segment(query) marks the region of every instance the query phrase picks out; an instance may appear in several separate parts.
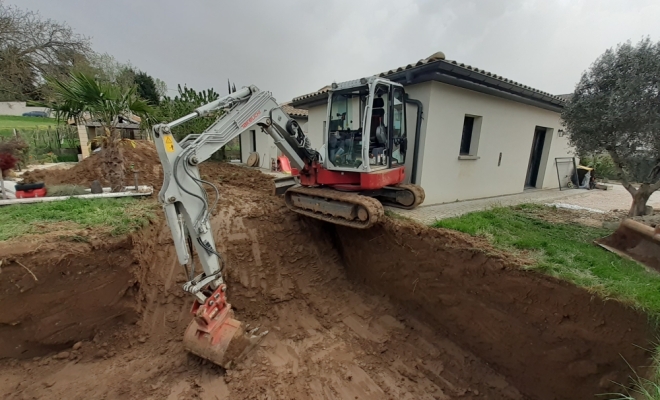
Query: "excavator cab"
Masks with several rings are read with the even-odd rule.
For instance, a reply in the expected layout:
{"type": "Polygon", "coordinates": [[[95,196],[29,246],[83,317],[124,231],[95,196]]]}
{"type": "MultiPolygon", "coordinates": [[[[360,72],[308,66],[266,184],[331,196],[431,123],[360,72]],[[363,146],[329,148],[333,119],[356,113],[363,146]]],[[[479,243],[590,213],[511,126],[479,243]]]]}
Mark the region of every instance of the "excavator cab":
{"type": "Polygon", "coordinates": [[[333,84],[329,97],[328,112],[324,132],[325,153],[323,166],[328,170],[367,173],[404,165],[405,160],[406,140],[406,124],[403,86],[387,80],[378,78],[369,78],[337,84],[333,84]]]}

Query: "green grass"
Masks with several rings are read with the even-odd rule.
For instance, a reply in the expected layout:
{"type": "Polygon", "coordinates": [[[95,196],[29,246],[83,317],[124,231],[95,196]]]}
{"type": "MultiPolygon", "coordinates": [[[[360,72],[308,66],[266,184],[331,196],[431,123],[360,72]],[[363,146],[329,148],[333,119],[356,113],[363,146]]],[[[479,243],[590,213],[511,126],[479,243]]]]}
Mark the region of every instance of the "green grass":
{"type": "Polygon", "coordinates": [[[651,376],[647,378],[639,375],[631,366],[630,368],[633,376],[631,376],[632,381],[630,385],[619,384],[623,393],[608,393],[605,395],[617,396],[619,397],[611,397],[612,400],[660,400],[660,346],[657,342],[653,351],[651,370],[652,371],[651,376]]]}
{"type": "Polygon", "coordinates": [[[437,221],[432,226],[457,230],[473,235],[486,237],[498,248],[525,253],[534,259],[534,263],[530,268],[536,269],[548,274],[571,282],[598,294],[604,298],[615,298],[647,313],[656,325],[660,325],[660,274],[648,271],[640,265],[632,261],[624,259],[593,244],[594,239],[608,235],[612,231],[574,224],[556,224],[545,221],[534,216],[535,213],[543,212],[546,207],[535,205],[525,205],[512,208],[499,208],[467,214],[459,217],[437,221]]]}
{"type": "MultiPolygon", "coordinates": [[[[59,226],[69,230],[92,228],[96,234],[116,236],[132,232],[144,226],[155,217],[156,204],[152,201],[130,198],[106,199],[71,199],[63,201],[5,206],[0,209],[0,241],[12,239],[28,234],[38,234],[56,230],[59,226]]],[[[74,234],[74,241],[85,241],[74,234]]]]}
{"type": "Polygon", "coordinates": [[[8,136],[13,134],[13,129],[23,130],[44,129],[48,128],[48,126],[54,127],[58,124],[57,119],[53,118],[27,117],[17,116],[0,116],[0,136],[8,136]]]}

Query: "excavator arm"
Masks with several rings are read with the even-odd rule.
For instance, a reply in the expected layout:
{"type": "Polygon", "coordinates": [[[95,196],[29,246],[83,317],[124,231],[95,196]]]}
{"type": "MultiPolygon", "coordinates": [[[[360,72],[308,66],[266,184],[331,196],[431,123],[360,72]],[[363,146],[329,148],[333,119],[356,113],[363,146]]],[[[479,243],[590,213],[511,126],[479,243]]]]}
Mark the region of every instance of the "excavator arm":
{"type": "Polygon", "coordinates": [[[210,212],[214,207],[209,205],[205,186],[214,189],[216,202],[220,193],[213,184],[201,178],[198,166],[234,138],[256,125],[273,138],[276,146],[287,156],[294,167],[300,170],[305,169],[305,163],[316,159],[317,154],[296,122],[283,111],[269,92],[261,91],[254,86],[250,86],[201,107],[190,114],[170,123],[154,126],[154,134],[157,150],[164,172],[164,181],[158,198],[163,206],[169,227],[172,232],[178,260],[183,265],[189,264],[191,256],[187,242],[189,236],[203,269],[201,274],[190,278],[184,286],[184,290],[194,295],[201,302],[207,300],[203,290],[209,286],[215,288],[222,284],[222,256],[217,252],[210,224],[210,212]],[[180,142],[176,141],[171,132],[172,128],[195,118],[218,110],[224,110],[223,115],[201,134],[190,134],[180,142]]]}
{"type": "Polygon", "coordinates": [[[240,323],[232,318],[233,314],[225,296],[226,285],[223,276],[223,259],[216,246],[209,217],[220,195],[216,186],[200,177],[198,166],[230,141],[255,125],[272,137],[276,145],[288,158],[295,168],[303,170],[305,166],[318,158],[318,153],[312,149],[309,140],[296,122],[283,111],[269,92],[261,91],[256,86],[250,86],[198,108],[192,113],[170,123],[156,125],[153,129],[154,139],[164,173],[164,180],[159,196],[173,238],[178,260],[186,269],[188,280],[183,286],[184,290],[195,297],[193,308],[194,319],[184,337],[184,345],[189,351],[226,367],[245,353],[257,343],[262,335],[244,331],[240,323]],[[201,134],[190,134],[179,142],[173,137],[172,128],[198,117],[220,110],[224,112],[214,123],[201,134]],[[191,259],[193,247],[203,270],[196,275],[191,259]],[[210,205],[205,186],[216,192],[214,205],[210,205]]]}

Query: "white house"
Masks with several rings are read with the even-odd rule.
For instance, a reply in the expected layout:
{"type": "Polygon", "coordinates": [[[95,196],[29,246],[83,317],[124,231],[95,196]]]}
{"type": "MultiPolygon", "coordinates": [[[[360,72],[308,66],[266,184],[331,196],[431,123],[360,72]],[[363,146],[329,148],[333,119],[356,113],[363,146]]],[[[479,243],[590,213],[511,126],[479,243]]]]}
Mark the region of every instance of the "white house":
{"type": "MultiPolygon", "coordinates": [[[[281,154],[275,145],[271,137],[261,132],[256,128],[243,133],[239,136],[241,152],[241,161],[246,162],[250,154],[255,152],[259,154],[259,167],[269,169],[273,160],[277,158],[277,156],[281,154]]],[[[289,103],[283,103],[280,106],[288,115],[297,121],[305,133],[307,133],[308,121],[308,112],[304,109],[296,109],[289,103]]]]}
{"type": "MultiPolygon", "coordinates": [[[[419,184],[426,190],[426,204],[432,204],[519,193],[528,188],[555,188],[559,187],[555,157],[573,157],[572,150],[563,134],[560,117],[565,100],[558,96],[543,92],[477,68],[446,59],[443,53],[439,52],[417,62],[378,75],[403,84],[410,100],[406,106],[408,141],[408,151],[406,157],[406,173],[408,181],[419,184]],[[421,112],[421,124],[418,137],[415,138],[416,126],[421,112]]],[[[329,86],[318,91],[294,98],[289,105],[299,109],[308,110],[306,130],[314,147],[321,147],[326,117],[329,86]]],[[[262,139],[264,148],[273,147],[268,135],[257,135],[257,148],[262,139]]]]}

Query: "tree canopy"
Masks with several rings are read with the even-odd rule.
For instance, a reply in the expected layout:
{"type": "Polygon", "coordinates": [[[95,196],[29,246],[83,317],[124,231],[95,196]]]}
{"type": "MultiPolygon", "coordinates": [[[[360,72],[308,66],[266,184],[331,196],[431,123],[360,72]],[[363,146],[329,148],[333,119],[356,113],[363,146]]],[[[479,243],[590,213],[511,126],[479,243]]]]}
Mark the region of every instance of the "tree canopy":
{"type": "MultiPolygon", "coordinates": [[[[177,119],[193,112],[196,108],[213,101],[219,98],[219,94],[212,88],[199,92],[185,86],[178,85],[177,89],[179,94],[173,98],[167,97],[163,98],[157,110],[156,118],[160,121],[169,122],[177,119]]],[[[207,116],[196,118],[181,125],[173,128],[174,135],[179,139],[191,133],[200,133],[207,129],[218,117],[217,113],[212,113],[207,116]]]]}
{"type": "Polygon", "coordinates": [[[571,99],[565,107],[562,116],[570,143],[577,149],[579,154],[610,153],[621,181],[634,198],[633,208],[637,207],[633,214],[638,215],[652,192],[660,188],[660,43],[655,43],[647,38],[634,45],[629,42],[608,50],[598,58],[582,76],[571,99]],[[640,187],[635,187],[632,182],[640,183],[640,187]]]}
{"type": "Polygon", "coordinates": [[[87,38],[74,32],[67,24],[44,18],[37,12],[28,11],[15,7],[6,5],[0,0],[0,100],[35,100],[43,97],[42,91],[46,88],[44,81],[44,76],[65,77],[76,65],[86,62],[86,58],[91,52],[90,42],[87,38]]]}

